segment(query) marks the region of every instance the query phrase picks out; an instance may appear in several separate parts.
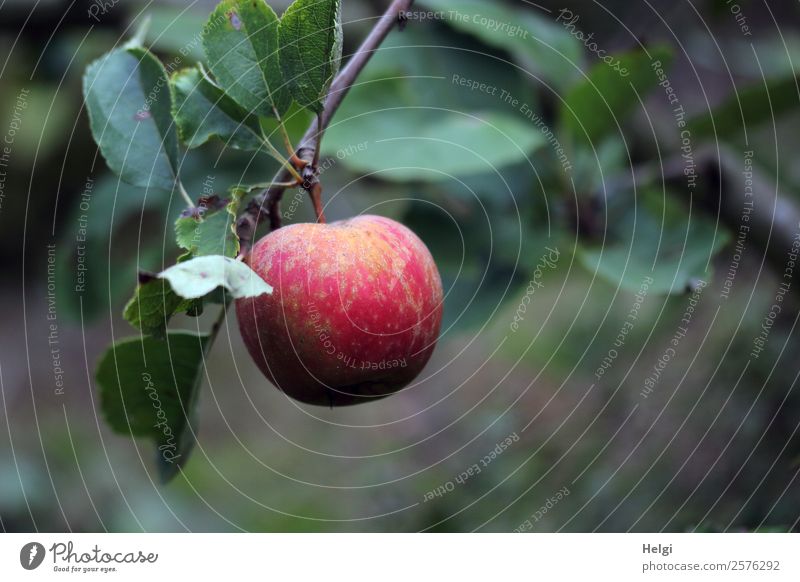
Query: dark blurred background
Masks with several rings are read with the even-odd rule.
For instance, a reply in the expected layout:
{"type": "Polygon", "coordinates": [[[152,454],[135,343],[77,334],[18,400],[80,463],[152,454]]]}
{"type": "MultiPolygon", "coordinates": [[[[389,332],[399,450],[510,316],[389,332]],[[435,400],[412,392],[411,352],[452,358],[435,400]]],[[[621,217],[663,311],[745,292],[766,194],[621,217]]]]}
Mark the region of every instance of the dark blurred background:
{"type": "MultiPolygon", "coordinates": [[[[370,405],[336,410],[299,406],[269,386],[245,353],[232,316],[212,352],[201,397],[198,445],[183,474],[167,486],[158,484],[150,444],[111,433],[100,414],[93,375],[96,360],[110,340],[135,333],[119,315],[136,282],[137,268],[155,270],[173,260],[172,226],[180,201],[121,184],[106,168],[94,145],[82,104],[81,77],[86,65],[129,35],[145,12],[152,20],[147,42],[164,61],[203,59],[198,35],[214,1],[0,1],[0,136],[6,136],[0,204],[0,396],[0,525],[4,531],[417,531],[555,531],[797,530],[800,464],[797,308],[797,280],[770,319],[790,249],[780,247],[798,228],[788,220],[800,191],[800,171],[793,159],[800,135],[796,70],[800,61],[800,4],[768,1],[605,2],[417,1],[414,12],[459,10],[487,19],[415,18],[393,32],[343,106],[326,138],[323,180],[329,220],[369,211],[404,221],[426,241],[440,266],[448,295],[442,339],[419,383],[403,393],[370,405]],[[641,74],[616,78],[596,52],[633,59],[662,50],[667,80],[691,124],[692,187],[674,108],[647,61],[641,74]],[[754,172],[756,204],[769,218],[742,241],[739,228],[748,172],[754,172]],[[762,352],[751,356],[767,317],[769,332],[762,352]],[[614,127],[591,129],[612,108],[614,127]],[[653,287],[642,294],[642,279],[656,266],[653,287]],[[76,240],[88,240],[80,274],[76,240]],[[558,260],[542,267],[548,249],[558,249],[558,260]],[[459,78],[486,85],[471,90],[459,78]],[[776,192],[782,202],[772,221],[776,192]],[[476,463],[481,470],[458,479],[476,463]]],[[[186,154],[182,170],[188,190],[197,197],[208,179],[221,190],[241,180],[268,180],[276,170],[269,158],[225,151],[218,144],[186,154]]],[[[344,0],[345,58],[356,49],[388,1],[344,0]]],[[[288,191],[282,207],[287,223],[312,219],[307,199],[288,191]]],[[[297,138],[310,120],[299,112],[289,122],[297,138]]],[[[208,322],[184,318],[174,325],[191,329],[208,322]]],[[[270,0],[279,14],[289,2],[270,0]]]]}

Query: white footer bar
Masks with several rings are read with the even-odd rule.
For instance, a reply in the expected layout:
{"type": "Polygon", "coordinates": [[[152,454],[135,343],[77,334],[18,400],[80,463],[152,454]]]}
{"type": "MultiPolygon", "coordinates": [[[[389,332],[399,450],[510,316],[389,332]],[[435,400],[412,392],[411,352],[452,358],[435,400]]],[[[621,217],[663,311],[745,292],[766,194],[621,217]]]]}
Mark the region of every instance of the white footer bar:
{"type": "Polygon", "coordinates": [[[728,534],[247,534],[5,534],[0,537],[0,580],[86,579],[123,581],[168,580],[170,576],[230,576],[229,580],[323,580],[327,582],[438,580],[572,580],[582,576],[613,580],[800,580],[800,537],[793,534],[728,534]]]}

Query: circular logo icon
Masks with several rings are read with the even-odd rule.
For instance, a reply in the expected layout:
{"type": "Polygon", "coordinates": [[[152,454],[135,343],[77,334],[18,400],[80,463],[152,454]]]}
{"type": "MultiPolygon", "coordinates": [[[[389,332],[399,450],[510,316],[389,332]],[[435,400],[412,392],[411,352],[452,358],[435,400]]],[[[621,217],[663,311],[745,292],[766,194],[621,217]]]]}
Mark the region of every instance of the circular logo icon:
{"type": "Polygon", "coordinates": [[[37,542],[30,542],[23,546],[20,552],[20,562],[23,568],[27,570],[32,570],[41,565],[45,557],[45,549],[43,545],[37,542]]]}

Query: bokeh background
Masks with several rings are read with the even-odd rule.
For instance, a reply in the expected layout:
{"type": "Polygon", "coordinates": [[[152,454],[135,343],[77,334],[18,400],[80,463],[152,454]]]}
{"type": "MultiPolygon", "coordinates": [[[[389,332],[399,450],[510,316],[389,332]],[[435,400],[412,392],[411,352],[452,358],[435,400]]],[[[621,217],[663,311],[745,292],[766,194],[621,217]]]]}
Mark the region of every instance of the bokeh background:
{"type": "MultiPolygon", "coordinates": [[[[6,138],[0,186],[0,526],[5,531],[711,531],[796,530],[800,513],[800,409],[797,317],[800,282],[787,275],[800,186],[797,66],[800,62],[800,4],[761,0],[551,2],[418,0],[413,12],[443,11],[448,17],[416,16],[389,37],[345,102],[326,138],[323,180],[329,220],[369,211],[404,221],[426,241],[439,264],[447,293],[443,331],[436,353],[418,383],[402,393],[373,404],[338,410],[300,406],[270,387],[247,356],[231,315],[207,362],[200,403],[197,447],[181,475],[167,486],[158,482],[150,443],[112,433],[101,416],[93,375],[95,363],[111,340],[135,334],[119,313],[136,283],[137,268],[156,270],[176,257],[170,236],[180,202],[119,183],[97,153],[82,104],[81,77],[86,65],[126,37],[144,13],[153,18],[147,42],[166,63],[180,55],[186,65],[203,57],[198,35],[214,2],[7,0],[0,1],[0,139],[6,138]],[[77,292],[77,238],[86,229],[85,288],[77,292]],[[624,62],[632,74],[622,77],[598,53],[624,62]],[[756,219],[742,221],[747,200],[754,200],[756,219]],[[754,357],[754,342],[767,329],[763,349],[754,357]]],[[[182,172],[192,196],[247,180],[268,181],[276,168],[268,157],[224,151],[219,143],[185,155],[182,172]]],[[[356,49],[388,1],[344,0],[345,58],[356,49]]],[[[283,204],[285,222],[312,220],[310,202],[288,191],[283,204]]],[[[289,122],[294,136],[300,135],[310,119],[299,111],[289,122]]],[[[196,330],[208,321],[183,318],[173,326],[196,330]]],[[[288,2],[271,0],[279,14],[288,2]]]]}

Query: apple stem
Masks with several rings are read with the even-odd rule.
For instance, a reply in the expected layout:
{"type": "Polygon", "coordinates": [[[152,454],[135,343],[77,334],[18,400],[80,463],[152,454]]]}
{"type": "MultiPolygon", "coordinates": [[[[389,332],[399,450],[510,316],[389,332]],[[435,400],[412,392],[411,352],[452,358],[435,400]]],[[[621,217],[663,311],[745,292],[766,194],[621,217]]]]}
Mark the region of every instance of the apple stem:
{"type": "Polygon", "coordinates": [[[322,202],[322,188],[321,184],[317,179],[308,191],[312,201],[318,224],[325,224],[326,220],[324,214],[322,202]]]}

